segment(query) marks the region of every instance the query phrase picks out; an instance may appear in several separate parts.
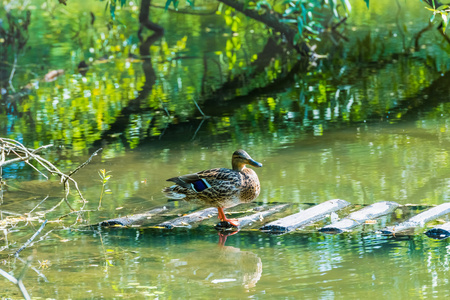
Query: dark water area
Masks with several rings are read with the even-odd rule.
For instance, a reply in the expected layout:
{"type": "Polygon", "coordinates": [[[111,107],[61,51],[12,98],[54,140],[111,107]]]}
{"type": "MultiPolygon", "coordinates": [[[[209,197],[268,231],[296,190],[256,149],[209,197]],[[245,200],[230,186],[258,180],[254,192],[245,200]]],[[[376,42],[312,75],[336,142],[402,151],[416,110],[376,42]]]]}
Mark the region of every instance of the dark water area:
{"type": "MultiPolygon", "coordinates": [[[[165,28],[164,36],[151,40],[152,32],[144,29],[141,42],[138,36],[140,3],[129,2],[117,11],[113,21],[103,1],[80,1],[69,1],[66,7],[53,1],[31,1],[26,7],[11,1],[8,7],[19,24],[28,10],[32,12],[26,47],[17,53],[8,47],[2,48],[0,71],[0,136],[17,140],[31,148],[53,144],[41,154],[65,172],[69,172],[102,146],[104,150],[74,176],[87,202],[83,204],[72,187],[69,200],[73,208],[91,211],[58,218],[71,210],[61,200],[65,192],[57,176],[50,176],[50,182],[24,162],[2,168],[5,185],[0,194],[0,269],[18,277],[26,263],[12,256],[48,218],[49,222],[33,243],[20,254],[21,258],[33,257],[23,282],[33,298],[64,299],[300,299],[417,299],[442,298],[450,296],[448,240],[436,241],[421,234],[430,227],[448,221],[448,215],[425,225],[410,236],[387,237],[376,233],[376,229],[395,224],[427,208],[449,201],[450,91],[450,45],[435,26],[429,27],[430,13],[421,1],[371,1],[369,10],[365,1],[352,1],[347,21],[339,27],[340,37],[329,32],[314,42],[318,58],[310,63],[291,51],[287,53],[262,25],[211,1],[196,2],[196,8],[204,14],[182,14],[151,6],[152,20],[165,28]],[[354,232],[337,235],[318,234],[317,228],[332,222],[330,218],[281,236],[272,236],[251,228],[223,239],[214,229],[215,217],[192,229],[116,228],[83,227],[109,219],[139,213],[165,205],[179,205],[178,215],[198,209],[198,204],[169,203],[160,191],[168,184],[164,179],[215,167],[231,167],[231,154],[241,147],[264,166],[256,170],[261,183],[261,193],[256,201],[261,205],[292,204],[292,213],[331,199],[346,199],[355,208],[383,201],[393,201],[406,206],[378,220],[377,226],[358,227],[354,232]],[[98,174],[100,168],[112,175],[104,187],[98,174]],[[52,70],[63,70],[52,78],[46,79],[52,70]],[[78,68],[83,60],[88,68],[78,68]],[[102,210],[97,210],[101,198],[102,210]]],[[[0,276],[1,299],[21,299],[19,289],[5,278],[0,276]]],[[[1,20],[6,20],[5,9],[1,10],[1,20]]],[[[163,7],[165,2],[151,2],[163,7]]]]}

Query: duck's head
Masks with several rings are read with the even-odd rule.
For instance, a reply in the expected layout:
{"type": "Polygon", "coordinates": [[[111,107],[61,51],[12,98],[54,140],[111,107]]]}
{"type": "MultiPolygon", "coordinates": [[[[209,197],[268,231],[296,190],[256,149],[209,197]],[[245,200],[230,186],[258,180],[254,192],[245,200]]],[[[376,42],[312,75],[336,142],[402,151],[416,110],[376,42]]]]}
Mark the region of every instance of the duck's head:
{"type": "Polygon", "coordinates": [[[233,153],[232,158],[232,164],[233,170],[240,171],[244,168],[246,164],[248,164],[255,167],[262,167],[262,164],[252,159],[248,153],[246,151],[242,150],[238,150],[233,153]]]}

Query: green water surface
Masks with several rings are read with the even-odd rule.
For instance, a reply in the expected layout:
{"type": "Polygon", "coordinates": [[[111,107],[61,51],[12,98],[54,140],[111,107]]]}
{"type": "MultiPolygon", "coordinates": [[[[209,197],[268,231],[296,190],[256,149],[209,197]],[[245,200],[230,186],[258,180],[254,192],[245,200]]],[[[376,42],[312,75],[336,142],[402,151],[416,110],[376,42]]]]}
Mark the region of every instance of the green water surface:
{"type": "MultiPolygon", "coordinates": [[[[85,208],[93,211],[56,220],[69,211],[64,203],[46,216],[50,221],[32,244],[19,254],[23,261],[12,256],[40,226],[43,219],[37,212],[52,208],[62,199],[63,191],[56,178],[50,183],[23,163],[3,169],[3,176],[8,185],[0,200],[0,268],[18,277],[28,256],[32,257],[23,282],[33,299],[445,299],[450,296],[448,240],[434,241],[421,234],[430,227],[449,220],[445,217],[418,229],[415,235],[403,237],[385,237],[374,231],[386,225],[393,225],[429,207],[449,201],[450,110],[448,45],[436,28],[424,32],[419,41],[419,49],[415,49],[415,37],[428,23],[430,13],[421,1],[371,1],[369,10],[365,1],[355,1],[342,32],[348,39],[335,45],[327,38],[317,41],[319,54],[328,54],[307,69],[283,78],[297,64],[298,56],[286,60],[276,56],[258,76],[249,76],[248,84],[219,91],[224,82],[251,71],[253,62],[267,42],[268,33],[261,25],[241,17],[237,32],[230,32],[223,13],[204,16],[176,14],[152,7],[153,20],[165,26],[165,35],[150,46],[150,60],[144,62],[139,55],[138,23],[139,3],[129,3],[118,10],[113,23],[103,1],[89,1],[89,12],[84,1],[68,1],[68,6],[56,5],[56,1],[32,1],[28,48],[19,56],[16,74],[12,81],[16,92],[29,84],[34,85],[25,97],[15,98],[2,93],[0,113],[0,136],[17,139],[30,147],[55,144],[45,155],[66,172],[85,161],[94,150],[103,147],[103,152],[74,176],[88,202],[85,208]],[[224,239],[213,229],[214,219],[194,229],[113,228],[85,227],[103,220],[143,212],[164,205],[186,207],[186,212],[197,208],[196,204],[168,203],[160,190],[167,185],[166,178],[216,167],[231,167],[231,153],[241,147],[264,166],[256,170],[262,184],[258,204],[290,203],[299,208],[337,198],[351,202],[351,210],[380,201],[393,201],[416,208],[405,208],[383,218],[374,226],[359,227],[354,232],[338,235],[319,234],[316,228],[331,223],[331,218],[282,236],[271,236],[256,230],[243,230],[224,239]],[[102,186],[98,169],[104,169],[112,176],[107,182],[101,210],[97,212],[102,186]],[[52,69],[63,69],[65,73],[51,82],[42,81],[43,76],[52,69]],[[83,76],[76,67],[82,59],[89,63],[89,71],[83,76]],[[32,221],[18,218],[31,211],[32,221]],[[92,25],[90,10],[97,18],[92,25]]],[[[0,276],[0,296],[4,299],[21,299],[19,288],[0,276]]],[[[83,205],[73,188],[69,200],[77,210],[83,205]]],[[[195,3],[206,10],[216,10],[217,4],[212,1],[195,3]]]]}

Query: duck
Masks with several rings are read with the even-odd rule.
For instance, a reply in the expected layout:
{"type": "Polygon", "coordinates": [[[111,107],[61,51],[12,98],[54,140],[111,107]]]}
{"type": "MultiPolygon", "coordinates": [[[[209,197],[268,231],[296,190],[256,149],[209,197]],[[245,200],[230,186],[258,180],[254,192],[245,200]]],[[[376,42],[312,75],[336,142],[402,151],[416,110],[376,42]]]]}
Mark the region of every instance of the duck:
{"type": "Polygon", "coordinates": [[[241,149],[233,152],[231,164],[233,169],[223,168],[215,168],[171,178],[166,180],[175,184],[162,190],[166,197],[173,199],[182,199],[187,201],[198,200],[211,207],[217,207],[218,211],[218,217],[221,222],[226,222],[238,228],[239,224],[236,219],[228,219],[222,209],[234,206],[241,203],[248,203],[256,199],[260,193],[260,183],[256,172],[252,169],[245,166],[248,165],[259,168],[263,165],[256,161],[245,151],[241,149]]]}

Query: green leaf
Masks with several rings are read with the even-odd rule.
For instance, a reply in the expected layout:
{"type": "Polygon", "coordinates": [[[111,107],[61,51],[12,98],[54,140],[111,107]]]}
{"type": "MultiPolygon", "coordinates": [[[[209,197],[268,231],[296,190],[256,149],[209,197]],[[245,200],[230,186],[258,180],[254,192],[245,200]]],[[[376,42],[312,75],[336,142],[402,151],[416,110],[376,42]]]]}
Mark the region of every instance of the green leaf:
{"type": "Polygon", "coordinates": [[[279,21],[282,23],[296,23],[298,22],[294,19],[280,19],[279,21]]]}
{"type": "Polygon", "coordinates": [[[450,5],[443,5],[439,6],[436,10],[441,11],[446,9],[450,7],[450,5]]]}
{"type": "Polygon", "coordinates": [[[170,5],[170,2],[171,4],[173,0],[167,0],[165,6],[165,10],[167,11],[170,5]]]}
{"type": "Polygon", "coordinates": [[[337,18],[339,15],[337,11],[337,6],[335,1],[330,1],[329,4],[330,4],[330,8],[333,13],[333,15],[337,18]]]}
{"type": "Polygon", "coordinates": [[[369,8],[369,0],[364,0],[366,3],[368,10],[369,8]]]}
{"type": "Polygon", "coordinates": [[[234,47],[234,46],[231,40],[227,40],[226,45],[226,51],[231,51],[234,47]]]}
{"type": "Polygon", "coordinates": [[[115,19],[115,13],[116,5],[115,1],[116,0],[110,2],[110,14],[113,20],[115,19]]]}
{"type": "Polygon", "coordinates": [[[449,20],[448,19],[448,15],[444,13],[441,14],[443,21],[443,33],[445,33],[447,25],[449,20]]]}
{"type": "Polygon", "coordinates": [[[300,37],[302,36],[304,25],[303,21],[301,17],[298,17],[297,20],[298,20],[298,24],[297,25],[299,33],[298,33],[300,37]]]}
{"type": "Polygon", "coordinates": [[[288,7],[285,11],[283,15],[286,16],[287,16],[292,13],[296,11],[297,10],[296,7],[288,7]]]}
{"type": "Polygon", "coordinates": [[[341,0],[345,8],[345,9],[347,12],[351,12],[351,5],[349,1],[347,0],[341,0]]]}

